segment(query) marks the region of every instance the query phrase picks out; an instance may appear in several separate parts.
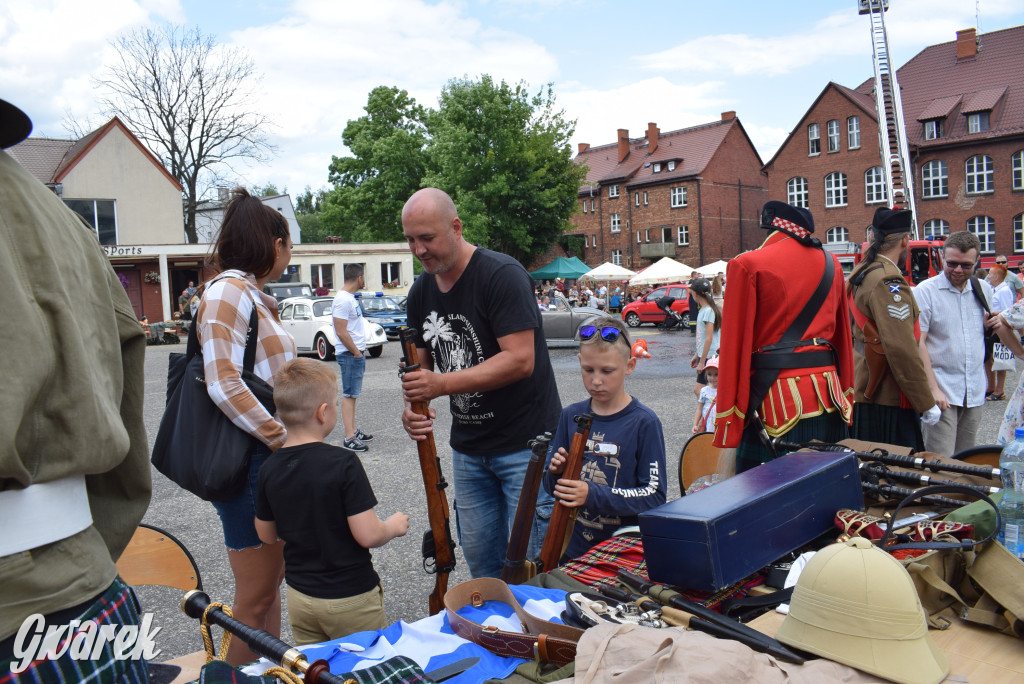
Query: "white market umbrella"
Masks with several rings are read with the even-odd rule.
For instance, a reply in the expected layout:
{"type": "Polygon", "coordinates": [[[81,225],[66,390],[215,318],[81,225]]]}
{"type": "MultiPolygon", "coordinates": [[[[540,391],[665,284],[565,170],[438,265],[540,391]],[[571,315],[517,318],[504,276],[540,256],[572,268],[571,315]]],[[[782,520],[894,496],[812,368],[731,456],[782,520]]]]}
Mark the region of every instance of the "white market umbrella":
{"type": "Polygon", "coordinates": [[[707,277],[712,278],[720,272],[725,273],[727,266],[727,261],[719,260],[696,269],[695,270],[700,274],[707,277]]]}
{"type": "Polygon", "coordinates": [[[606,262],[582,275],[580,279],[591,279],[597,281],[621,281],[629,279],[637,273],[620,266],[615,265],[610,262],[606,262]]]}
{"type": "Polygon", "coordinates": [[[663,257],[662,259],[631,278],[629,282],[630,286],[653,285],[680,281],[686,279],[693,273],[694,269],[669,257],[663,257]]]}

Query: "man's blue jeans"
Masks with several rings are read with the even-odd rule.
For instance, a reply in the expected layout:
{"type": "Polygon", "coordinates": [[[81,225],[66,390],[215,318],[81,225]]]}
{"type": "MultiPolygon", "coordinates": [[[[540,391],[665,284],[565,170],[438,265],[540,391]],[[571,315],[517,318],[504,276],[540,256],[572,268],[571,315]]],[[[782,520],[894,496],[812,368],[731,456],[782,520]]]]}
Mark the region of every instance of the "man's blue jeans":
{"type": "MultiPolygon", "coordinates": [[[[531,453],[528,449],[498,456],[472,456],[453,450],[453,473],[457,535],[472,577],[500,577],[505,560],[508,542],[531,453]]],[[[553,498],[540,485],[538,494],[537,512],[534,516],[528,558],[533,559],[538,556],[553,505],[553,498]]]]}

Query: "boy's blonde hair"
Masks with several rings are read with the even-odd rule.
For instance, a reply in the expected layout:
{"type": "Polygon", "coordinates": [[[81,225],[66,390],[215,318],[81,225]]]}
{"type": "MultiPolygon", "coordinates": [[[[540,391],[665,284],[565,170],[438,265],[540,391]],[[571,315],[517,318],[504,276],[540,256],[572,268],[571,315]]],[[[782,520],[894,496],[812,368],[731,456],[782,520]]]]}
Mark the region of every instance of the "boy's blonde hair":
{"type": "Polygon", "coordinates": [[[588,339],[581,339],[581,345],[589,345],[620,346],[624,353],[627,360],[629,359],[632,353],[632,347],[628,331],[624,323],[617,318],[610,316],[603,316],[587,321],[586,326],[594,326],[598,329],[594,336],[588,339]],[[601,328],[614,327],[619,331],[619,336],[614,342],[610,342],[604,339],[601,334],[601,328]]]}
{"type": "Polygon", "coordinates": [[[310,358],[295,358],[283,364],[275,375],[274,398],[279,417],[286,426],[305,423],[311,420],[317,408],[322,404],[336,402],[337,398],[337,373],[328,365],[310,358]]]}

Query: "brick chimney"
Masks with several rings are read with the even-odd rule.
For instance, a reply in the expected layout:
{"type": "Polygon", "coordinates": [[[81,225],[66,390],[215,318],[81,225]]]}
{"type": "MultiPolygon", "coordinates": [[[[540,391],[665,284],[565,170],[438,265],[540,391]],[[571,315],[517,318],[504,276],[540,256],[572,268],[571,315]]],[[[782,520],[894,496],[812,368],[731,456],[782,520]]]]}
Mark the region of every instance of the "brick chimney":
{"type": "Polygon", "coordinates": [[[957,51],[956,56],[958,61],[975,57],[978,51],[976,29],[972,28],[957,32],[957,51]]]}
{"type": "Polygon", "coordinates": [[[622,162],[630,152],[630,146],[628,129],[618,129],[618,162],[622,162]]]}
{"type": "Polygon", "coordinates": [[[658,140],[660,132],[655,122],[649,122],[646,135],[648,146],[648,154],[653,154],[656,150],[658,146],[658,140]]]}
{"type": "Polygon", "coordinates": [[[590,144],[588,143],[580,142],[582,143],[578,143],[578,154],[581,154],[590,148],[590,144]]]}
{"type": "Polygon", "coordinates": [[[736,111],[727,111],[721,113],[721,121],[728,121],[732,120],[736,118],[736,111]]]}

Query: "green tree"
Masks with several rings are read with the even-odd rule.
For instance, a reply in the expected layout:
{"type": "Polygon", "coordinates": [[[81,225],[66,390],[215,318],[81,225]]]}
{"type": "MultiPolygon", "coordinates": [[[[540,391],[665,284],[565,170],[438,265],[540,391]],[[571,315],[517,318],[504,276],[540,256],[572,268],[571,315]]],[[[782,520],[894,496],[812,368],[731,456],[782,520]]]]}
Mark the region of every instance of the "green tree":
{"type": "Polygon", "coordinates": [[[485,75],[478,81],[459,79],[449,81],[440,94],[438,110],[428,114],[427,126],[430,137],[426,150],[429,168],[422,185],[442,188],[456,201],[467,240],[510,255],[525,263],[548,249],[553,242],[562,236],[576,207],[576,195],[586,170],[573,162],[569,140],[574,130],[574,122],[565,119],[562,111],[555,108],[555,99],[550,84],[531,97],[523,83],[511,86],[485,75]]]}
{"type": "Polygon", "coordinates": [[[424,149],[427,139],[424,123],[425,110],[404,90],[392,87],[379,86],[370,92],[365,110],[367,115],[348,122],[341,138],[353,156],[333,157],[329,169],[329,180],[335,188],[324,195],[320,218],[335,234],[352,241],[395,241],[403,239],[400,216],[402,207],[410,195],[421,187],[420,182],[424,175],[426,159],[424,149]]]}
{"type": "Polygon", "coordinates": [[[261,186],[258,185],[254,186],[250,189],[250,194],[257,197],[270,197],[287,194],[287,187],[280,191],[274,182],[269,182],[265,185],[261,186]]]}

